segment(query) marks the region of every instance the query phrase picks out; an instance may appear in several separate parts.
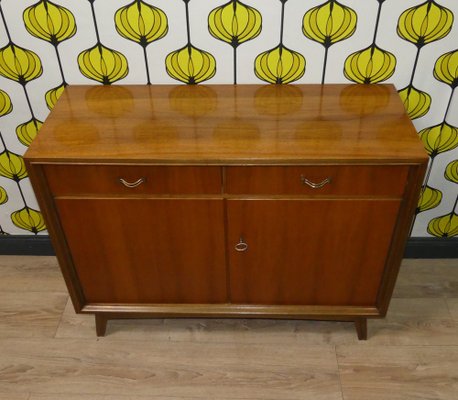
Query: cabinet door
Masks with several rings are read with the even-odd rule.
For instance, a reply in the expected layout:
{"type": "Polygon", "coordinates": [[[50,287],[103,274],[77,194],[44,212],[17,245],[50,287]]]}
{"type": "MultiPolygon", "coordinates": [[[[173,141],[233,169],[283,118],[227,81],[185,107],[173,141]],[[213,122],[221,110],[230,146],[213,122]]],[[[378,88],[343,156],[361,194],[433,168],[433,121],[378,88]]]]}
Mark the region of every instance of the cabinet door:
{"type": "Polygon", "coordinates": [[[62,198],[55,201],[74,264],[87,302],[92,303],[214,303],[227,301],[224,232],[223,201],[207,199],[103,199],[62,198]]]}
{"type": "Polygon", "coordinates": [[[398,213],[400,200],[375,200],[365,199],[347,200],[228,200],[228,250],[230,266],[230,297],[232,302],[248,304],[349,305],[374,305],[398,213]],[[239,244],[235,249],[240,240],[249,247],[239,244]]]}

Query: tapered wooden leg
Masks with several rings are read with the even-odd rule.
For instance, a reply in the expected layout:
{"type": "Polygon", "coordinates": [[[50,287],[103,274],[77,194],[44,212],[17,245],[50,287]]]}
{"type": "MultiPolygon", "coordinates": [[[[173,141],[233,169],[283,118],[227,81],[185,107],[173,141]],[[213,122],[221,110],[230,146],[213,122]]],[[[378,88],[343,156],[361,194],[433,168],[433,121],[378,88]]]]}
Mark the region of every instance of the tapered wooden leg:
{"type": "Polygon", "coordinates": [[[354,321],[357,334],[359,340],[367,340],[367,319],[365,318],[359,318],[354,321]]]}
{"type": "Polygon", "coordinates": [[[95,315],[96,333],[98,337],[101,337],[105,336],[108,318],[103,314],[97,313],[95,315]]]}

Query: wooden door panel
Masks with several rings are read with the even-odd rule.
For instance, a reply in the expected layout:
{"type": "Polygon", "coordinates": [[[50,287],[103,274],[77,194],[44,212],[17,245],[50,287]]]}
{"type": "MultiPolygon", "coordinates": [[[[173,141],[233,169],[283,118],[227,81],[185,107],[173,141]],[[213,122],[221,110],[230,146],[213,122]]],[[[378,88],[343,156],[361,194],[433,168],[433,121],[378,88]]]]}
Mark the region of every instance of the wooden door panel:
{"type": "Polygon", "coordinates": [[[228,250],[230,266],[230,298],[233,303],[259,304],[359,305],[375,305],[377,294],[400,204],[399,200],[353,200],[228,200],[228,250]],[[241,236],[248,246],[246,251],[238,252],[234,248],[241,236]]]}
{"type": "Polygon", "coordinates": [[[217,303],[227,301],[223,214],[223,200],[159,199],[56,199],[57,207],[76,270],[88,303],[217,303]]]}

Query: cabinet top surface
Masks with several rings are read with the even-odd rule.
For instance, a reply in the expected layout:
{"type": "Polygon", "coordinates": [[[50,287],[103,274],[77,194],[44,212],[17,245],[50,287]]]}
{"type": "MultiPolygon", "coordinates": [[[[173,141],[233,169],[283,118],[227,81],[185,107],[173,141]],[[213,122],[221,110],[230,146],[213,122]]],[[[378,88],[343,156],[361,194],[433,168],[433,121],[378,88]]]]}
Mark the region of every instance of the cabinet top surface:
{"type": "Polygon", "coordinates": [[[426,162],[426,153],[393,85],[330,84],[326,85],[199,85],[71,86],[67,87],[24,157],[31,161],[56,162],[140,162],[164,164],[294,164],[308,162],[382,161],[389,162],[426,162]]]}

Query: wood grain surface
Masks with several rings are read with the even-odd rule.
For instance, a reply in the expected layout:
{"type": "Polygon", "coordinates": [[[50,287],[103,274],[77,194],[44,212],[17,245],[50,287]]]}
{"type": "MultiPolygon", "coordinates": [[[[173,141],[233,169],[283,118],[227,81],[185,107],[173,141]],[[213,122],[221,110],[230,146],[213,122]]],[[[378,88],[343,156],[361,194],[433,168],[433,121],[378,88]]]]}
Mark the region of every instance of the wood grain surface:
{"type": "Polygon", "coordinates": [[[15,292],[19,291],[24,292],[57,292],[68,293],[67,289],[60,273],[56,257],[39,257],[33,258],[33,263],[30,256],[14,256],[10,257],[2,256],[0,268],[0,292],[6,292],[11,291],[15,292]]]}
{"type": "Polygon", "coordinates": [[[247,393],[256,393],[258,397],[269,399],[310,397],[337,400],[341,399],[337,366],[334,347],[327,345],[308,348],[299,344],[285,345],[281,350],[260,344],[199,343],[167,342],[124,342],[120,348],[120,342],[100,341],[89,341],[78,339],[31,339],[27,342],[14,339],[5,339],[0,344],[0,370],[3,376],[8,374],[14,378],[8,381],[0,380],[0,390],[19,391],[54,392],[56,385],[63,394],[75,394],[86,391],[96,394],[116,393],[126,395],[147,395],[153,392],[155,396],[189,396],[212,399],[223,394],[239,399],[246,399],[247,393]],[[21,381],[21,389],[17,388],[16,378],[21,381]],[[23,360],[18,366],[15,360],[23,360]]]}
{"type": "Polygon", "coordinates": [[[112,166],[86,165],[45,165],[44,170],[52,193],[57,196],[66,195],[93,195],[97,194],[129,196],[151,194],[217,194],[221,193],[222,184],[221,167],[168,167],[121,165],[112,166]],[[121,180],[124,180],[124,185],[121,180]]]}
{"type": "Polygon", "coordinates": [[[458,391],[458,346],[405,346],[401,348],[397,346],[382,346],[370,348],[371,356],[367,356],[369,349],[358,346],[337,346],[337,352],[343,395],[345,399],[360,400],[386,400],[388,392],[391,400],[408,400],[429,399],[442,400],[455,398],[458,391]]]}
{"type": "Polygon", "coordinates": [[[400,204],[399,200],[321,200],[228,200],[228,235],[231,288],[231,298],[234,303],[259,304],[294,304],[375,306],[377,294],[400,204]],[[248,247],[243,253],[234,249],[241,237],[248,247]]]}
{"type": "Polygon", "coordinates": [[[350,165],[328,166],[248,167],[225,167],[225,189],[228,194],[285,195],[332,196],[384,196],[401,197],[404,192],[408,170],[407,166],[400,166],[350,165]],[[317,185],[324,184],[320,187],[312,187],[313,184],[317,185]],[[305,178],[309,184],[304,183],[305,178]]]}
{"type": "Polygon", "coordinates": [[[124,199],[60,198],[55,201],[59,214],[85,296],[88,303],[129,303],[133,304],[152,303],[218,303],[227,302],[225,253],[223,215],[223,201],[207,199],[188,200],[164,199],[124,199]],[[91,222],[78,224],[74,221],[83,221],[89,217],[91,222]]]}
{"type": "Polygon", "coordinates": [[[202,85],[180,86],[173,85],[139,86],[70,86],[66,88],[36,139],[28,149],[25,157],[33,161],[76,160],[80,162],[103,159],[107,162],[133,161],[151,163],[204,164],[265,164],[318,162],[379,160],[385,162],[426,162],[427,156],[413,126],[405,112],[398,94],[392,85],[330,85],[202,85]]]}
{"type": "Polygon", "coordinates": [[[67,300],[67,294],[59,292],[28,292],[22,293],[19,297],[17,293],[9,291],[0,291],[0,338],[21,336],[26,333],[32,337],[46,337],[53,336],[56,331],[67,300]],[[35,329],[25,329],[29,326],[35,326],[35,329]]]}

